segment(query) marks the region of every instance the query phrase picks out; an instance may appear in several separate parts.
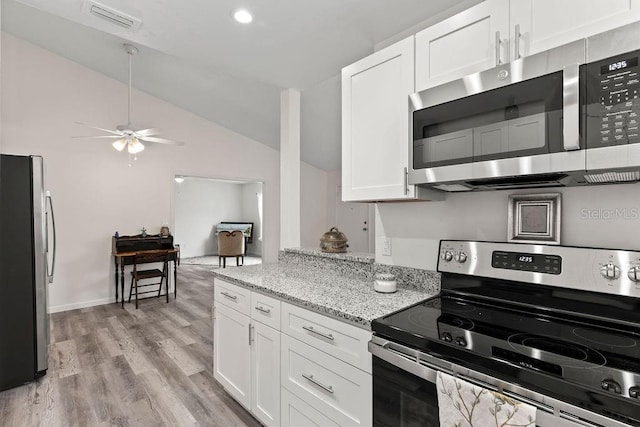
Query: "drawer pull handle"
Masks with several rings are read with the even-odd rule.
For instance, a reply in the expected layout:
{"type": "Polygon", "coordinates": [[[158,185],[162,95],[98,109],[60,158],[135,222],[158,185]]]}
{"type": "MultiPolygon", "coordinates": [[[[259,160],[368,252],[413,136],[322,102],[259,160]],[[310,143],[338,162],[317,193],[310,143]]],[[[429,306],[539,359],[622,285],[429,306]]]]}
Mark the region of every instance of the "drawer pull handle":
{"type": "Polygon", "coordinates": [[[334,393],[333,387],[332,386],[328,386],[323,384],[317,380],[310,374],[311,375],[302,374],[303,377],[314,384],[330,393],[334,393]]]}
{"type": "Polygon", "coordinates": [[[256,306],[255,308],[256,310],[266,314],[268,314],[270,313],[270,309],[266,309],[260,306],[256,306]]]}
{"type": "Polygon", "coordinates": [[[331,334],[326,334],[318,331],[313,328],[313,326],[302,326],[303,329],[314,334],[318,335],[322,337],[330,340],[334,340],[335,339],[333,335],[331,334]]]}
{"type": "Polygon", "coordinates": [[[237,301],[237,296],[235,295],[230,294],[224,291],[221,292],[222,295],[231,299],[235,301],[236,299],[237,301]]]}

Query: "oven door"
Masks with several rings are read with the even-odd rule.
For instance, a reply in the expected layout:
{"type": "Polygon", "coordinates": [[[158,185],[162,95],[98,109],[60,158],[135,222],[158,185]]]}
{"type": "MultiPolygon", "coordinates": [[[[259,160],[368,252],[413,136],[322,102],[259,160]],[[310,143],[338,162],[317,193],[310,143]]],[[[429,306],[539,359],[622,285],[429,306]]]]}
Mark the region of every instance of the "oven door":
{"type": "Polygon", "coordinates": [[[582,40],[545,52],[519,59],[510,63],[411,95],[410,112],[412,117],[409,184],[427,184],[450,183],[524,175],[533,175],[584,170],[585,158],[580,139],[579,67],[585,61],[585,44],[582,40]]]}
{"type": "Polygon", "coordinates": [[[624,427],[626,424],[615,421],[525,389],[515,385],[506,384],[500,380],[433,357],[401,345],[374,336],[369,345],[369,350],[373,355],[373,425],[377,427],[390,426],[408,427],[412,426],[431,427],[440,427],[436,379],[438,371],[453,375],[463,380],[492,391],[498,391],[508,397],[536,407],[536,427],[615,427],[624,427]]]}

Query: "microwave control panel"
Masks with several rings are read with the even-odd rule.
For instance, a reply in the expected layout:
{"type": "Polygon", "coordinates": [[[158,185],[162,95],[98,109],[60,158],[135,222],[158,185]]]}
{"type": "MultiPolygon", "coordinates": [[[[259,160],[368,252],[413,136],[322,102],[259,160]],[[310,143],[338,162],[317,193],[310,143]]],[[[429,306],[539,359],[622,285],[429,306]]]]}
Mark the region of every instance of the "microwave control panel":
{"type": "Polygon", "coordinates": [[[640,51],[635,51],[586,65],[586,124],[587,144],[588,148],[592,148],[633,143],[640,143],[640,69],[639,65],[640,51]]]}

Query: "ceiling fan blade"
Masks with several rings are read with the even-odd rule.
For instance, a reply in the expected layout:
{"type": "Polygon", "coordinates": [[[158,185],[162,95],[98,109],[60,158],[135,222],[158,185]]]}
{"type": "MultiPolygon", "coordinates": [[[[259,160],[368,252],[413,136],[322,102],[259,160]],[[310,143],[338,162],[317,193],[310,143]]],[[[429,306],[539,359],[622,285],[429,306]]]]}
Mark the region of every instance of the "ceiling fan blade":
{"type": "Polygon", "coordinates": [[[177,145],[181,146],[185,143],[180,141],[175,141],[162,138],[152,137],[144,137],[142,138],[138,138],[140,139],[147,142],[159,143],[177,145]]]}
{"type": "Polygon", "coordinates": [[[146,129],[133,132],[138,136],[142,137],[146,137],[156,135],[160,133],[160,131],[158,129],[154,128],[148,128],[150,129],[146,129]]]}
{"type": "Polygon", "coordinates": [[[102,128],[94,126],[79,122],[74,122],[77,124],[94,129],[99,130],[116,135],[121,136],[123,135],[118,131],[102,128]]]}
{"type": "Polygon", "coordinates": [[[119,135],[104,135],[102,136],[72,136],[72,138],[77,139],[102,139],[106,138],[107,139],[116,139],[123,138],[123,136],[119,135]]]}

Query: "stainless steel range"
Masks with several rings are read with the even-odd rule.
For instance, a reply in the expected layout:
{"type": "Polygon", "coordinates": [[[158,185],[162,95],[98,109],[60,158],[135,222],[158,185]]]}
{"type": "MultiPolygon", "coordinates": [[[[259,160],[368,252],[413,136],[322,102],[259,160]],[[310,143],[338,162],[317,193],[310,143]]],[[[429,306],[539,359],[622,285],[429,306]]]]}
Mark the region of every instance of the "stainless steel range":
{"type": "Polygon", "coordinates": [[[372,325],[374,337],[368,346],[374,357],[374,425],[410,425],[439,426],[435,380],[438,370],[533,406],[537,409],[536,426],[640,426],[640,252],[558,246],[461,241],[441,241],[438,269],[442,274],[442,290],[438,296],[374,321],[372,325]]]}

